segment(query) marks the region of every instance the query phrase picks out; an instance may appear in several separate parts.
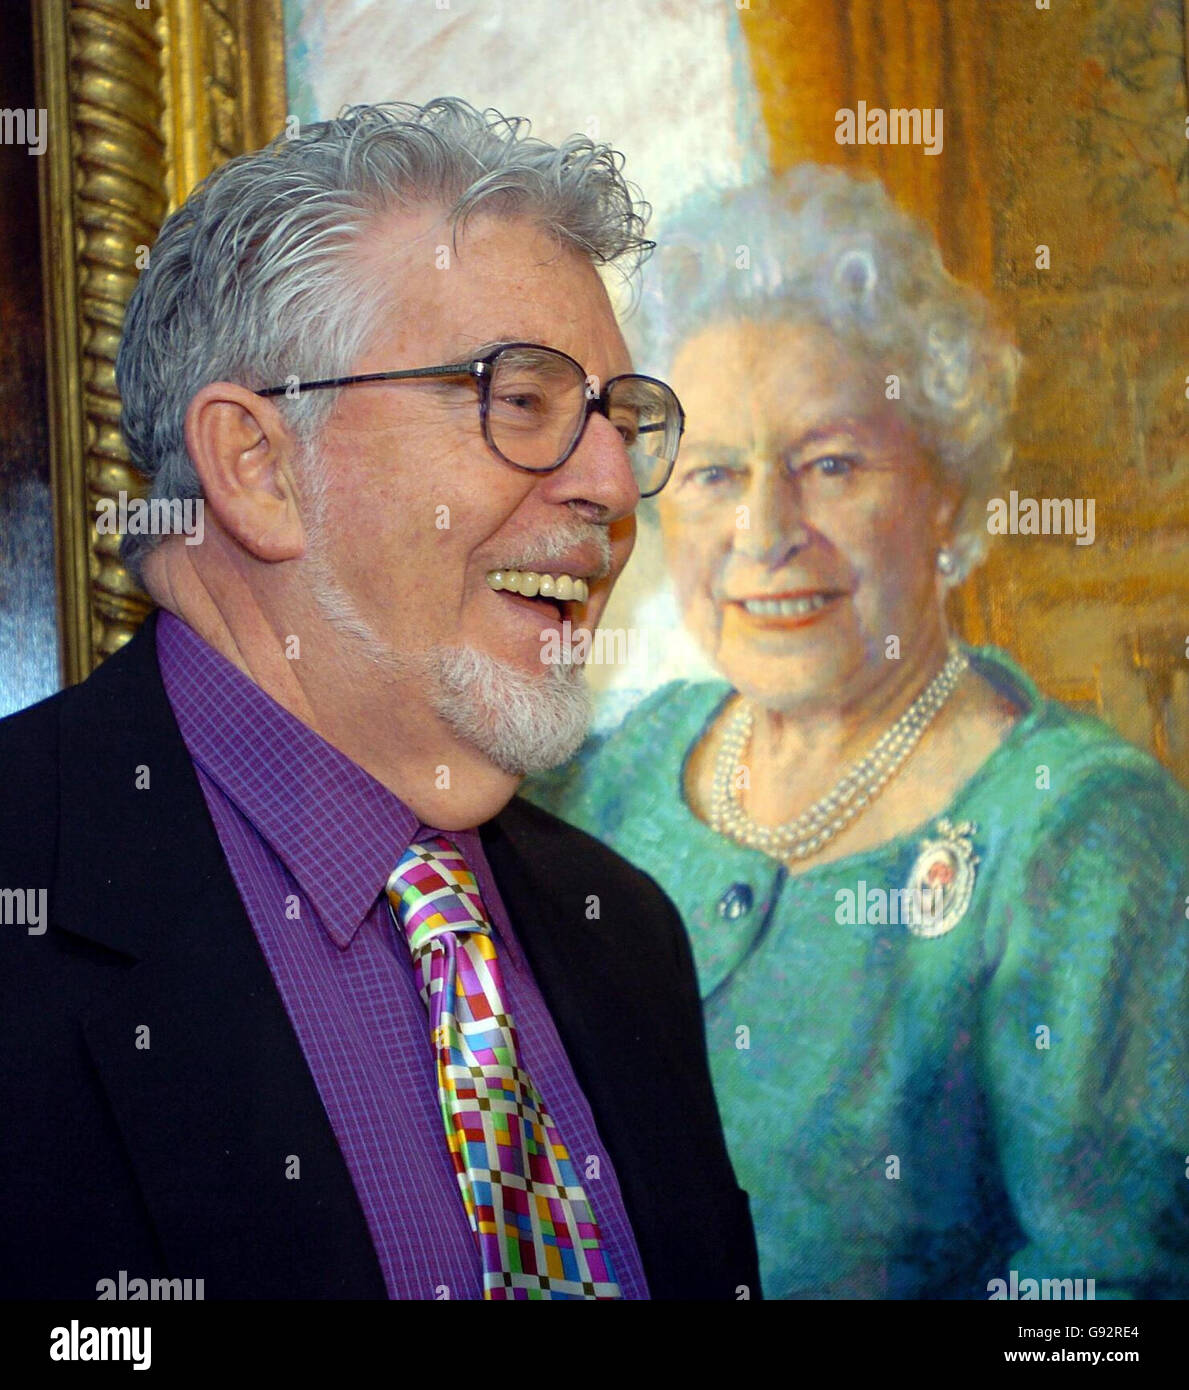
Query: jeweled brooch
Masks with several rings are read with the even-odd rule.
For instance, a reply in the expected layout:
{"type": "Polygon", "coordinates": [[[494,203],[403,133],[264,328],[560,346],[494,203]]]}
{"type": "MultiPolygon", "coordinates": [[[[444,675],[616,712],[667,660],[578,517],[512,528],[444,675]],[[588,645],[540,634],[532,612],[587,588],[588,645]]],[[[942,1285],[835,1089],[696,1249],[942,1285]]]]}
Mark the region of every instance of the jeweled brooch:
{"type": "Polygon", "coordinates": [[[956,825],[944,818],[937,822],[935,837],[922,840],[920,850],[908,877],[908,900],[912,908],[906,924],[910,933],[925,938],[938,937],[951,931],[964,916],[972,898],[979,858],[974,852],[972,838],[977,830],[972,822],[961,822],[956,825]]]}

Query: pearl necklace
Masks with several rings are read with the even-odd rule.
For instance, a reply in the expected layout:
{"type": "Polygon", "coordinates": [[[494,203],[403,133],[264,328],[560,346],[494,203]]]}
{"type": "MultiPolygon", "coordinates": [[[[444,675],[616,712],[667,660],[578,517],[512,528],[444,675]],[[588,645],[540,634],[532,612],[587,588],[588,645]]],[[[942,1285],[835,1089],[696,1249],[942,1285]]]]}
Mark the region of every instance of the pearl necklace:
{"type": "Polygon", "coordinates": [[[849,767],[832,789],[792,821],[776,827],[759,826],[744,810],[733,780],[753,733],[754,717],[748,702],[742,700],[725,733],[716,761],[711,806],[711,827],[720,834],[779,859],[802,859],[817,853],[872,802],[901,768],[970,665],[965,652],[954,642],[950,642],[946,663],[899,719],[881,737],[869,752],[849,767]]]}

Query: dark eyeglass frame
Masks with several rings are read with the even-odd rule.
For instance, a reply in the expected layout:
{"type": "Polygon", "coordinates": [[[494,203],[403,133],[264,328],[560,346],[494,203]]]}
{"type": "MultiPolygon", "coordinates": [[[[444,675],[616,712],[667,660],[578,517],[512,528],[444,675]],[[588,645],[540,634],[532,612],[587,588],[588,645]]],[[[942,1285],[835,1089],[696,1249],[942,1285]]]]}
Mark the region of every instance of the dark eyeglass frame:
{"type": "MultiPolygon", "coordinates": [[[[524,465],[506,457],[493,441],[489,421],[489,402],[490,388],[497,360],[506,351],[526,348],[548,353],[571,364],[585,381],[591,379],[581,364],[564,352],[543,344],[528,342],[507,342],[470,361],[411,369],[347,376],[258,389],[255,394],[265,397],[285,395],[292,390],[302,391],[337,388],[366,383],[449,377],[471,377],[479,383],[479,408],[481,427],[486,444],[502,461],[522,472],[544,474],[556,471],[570,458],[581,441],[592,413],[598,412],[610,421],[610,392],[616,384],[625,381],[642,381],[661,388],[672,398],[677,410],[677,443],[660,484],[647,492],[640,492],[641,499],[654,496],[662,490],[672,475],[685,425],[685,412],[673,389],[659,379],[635,373],[621,374],[607,381],[597,397],[587,392],[585,411],[565,452],[554,464],[540,469],[524,465]]],[[[640,434],[665,428],[664,424],[641,426],[640,434]]]]}

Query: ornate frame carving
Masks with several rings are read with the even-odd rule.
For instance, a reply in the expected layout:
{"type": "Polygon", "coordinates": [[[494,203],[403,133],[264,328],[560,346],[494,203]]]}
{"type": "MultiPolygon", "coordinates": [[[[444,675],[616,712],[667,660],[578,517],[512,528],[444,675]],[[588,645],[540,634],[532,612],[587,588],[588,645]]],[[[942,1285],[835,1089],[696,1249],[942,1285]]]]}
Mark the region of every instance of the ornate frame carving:
{"type": "Polygon", "coordinates": [[[234,154],[261,146],[285,124],[285,87],[282,0],[142,0],[88,0],[46,0],[35,7],[38,105],[48,112],[50,137],[40,179],[51,444],[63,680],[75,683],[130,637],[147,611],[147,602],[119,560],[116,537],[96,534],[96,506],[101,498],[144,490],[119,436],[114,364],[125,305],[136,282],[138,248],[151,245],[163,219],[209,171],[234,154]]]}

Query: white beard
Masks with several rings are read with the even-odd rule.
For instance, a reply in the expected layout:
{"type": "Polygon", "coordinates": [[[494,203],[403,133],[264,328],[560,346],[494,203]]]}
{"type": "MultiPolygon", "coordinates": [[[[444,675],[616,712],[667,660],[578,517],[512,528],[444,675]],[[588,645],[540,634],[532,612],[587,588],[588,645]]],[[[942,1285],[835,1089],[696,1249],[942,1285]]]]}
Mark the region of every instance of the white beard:
{"type": "Polygon", "coordinates": [[[361,614],[329,566],[318,525],[311,535],[307,553],[311,596],[324,619],[360,646],[368,662],[402,679],[415,678],[421,683],[432,708],[459,740],[466,742],[511,776],[523,776],[555,767],[569,759],[581,745],[591,722],[592,704],[582,665],[563,663],[547,665],[540,675],[531,675],[472,646],[440,646],[421,653],[404,653],[385,643],[361,614]]]}
{"type": "Polygon", "coordinates": [[[431,702],[436,712],[459,738],[471,744],[505,772],[518,777],[548,769],[567,761],[582,743],[591,721],[591,698],[581,665],[549,664],[540,677],[532,676],[473,647],[437,647],[427,654],[427,665],[433,673],[431,702]]]}

